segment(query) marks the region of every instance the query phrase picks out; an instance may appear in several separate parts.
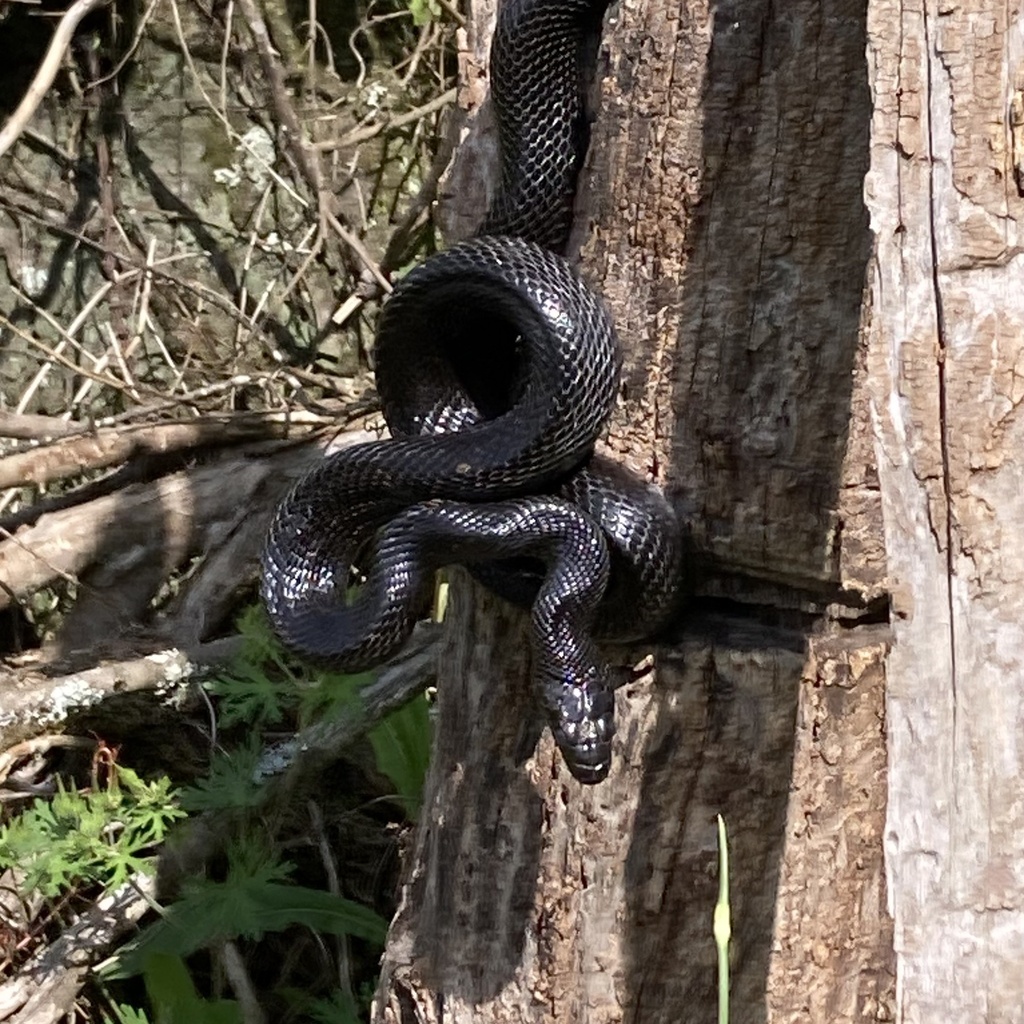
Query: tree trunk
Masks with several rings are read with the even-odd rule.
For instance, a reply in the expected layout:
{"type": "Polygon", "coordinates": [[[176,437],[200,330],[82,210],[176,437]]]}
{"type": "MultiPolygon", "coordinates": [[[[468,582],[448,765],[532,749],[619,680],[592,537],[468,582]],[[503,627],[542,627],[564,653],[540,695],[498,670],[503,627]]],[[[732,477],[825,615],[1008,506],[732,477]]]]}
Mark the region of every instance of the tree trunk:
{"type": "MultiPolygon", "coordinates": [[[[584,789],[569,776],[533,711],[523,619],[467,582],[454,589],[434,763],[377,997],[378,1021],[706,1021],[714,1018],[715,976],[711,916],[717,889],[716,813],[729,825],[732,872],[732,1019],[740,1021],[1024,1021],[1023,804],[1017,796],[1023,563],[1001,533],[1024,519],[1014,375],[1024,330],[1018,227],[1024,166],[1012,167],[1007,61],[1024,49],[1019,10],[905,9],[847,0],[776,5],[766,0],[621,0],[605,25],[598,118],[577,206],[582,272],[608,302],[626,351],[622,398],[608,446],[667,487],[694,531],[698,590],[675,636],[614,655],[649,669],[619,692],[615,767],[605,784],[584,789]]],[[[489,135],[477,129],[452,177],[457,231],[483,206],[489,135]]],[[[473,10],[466,69],[484,65],[491,7],[473,10]]]]}
{"type": "Polygon", "coordinates": [[[962,7],[879,4],[870,11],[870,61],[875,69],[871,172],[865,190],[876,238],[868,353],[893,614],[894,644],[886,667],[890,758],[886,859],[894,920],[902,1020],[1024,1022],[1024,808],[1019,781],[1024,774],[1022,664],[1024,660],[1024,551],[1018,539],[1024,518],[1024,424],[1017,415],[1024,334],[1024,116],[1024,19],[1019,5],[987,5],[974,0],[962,7]]]}

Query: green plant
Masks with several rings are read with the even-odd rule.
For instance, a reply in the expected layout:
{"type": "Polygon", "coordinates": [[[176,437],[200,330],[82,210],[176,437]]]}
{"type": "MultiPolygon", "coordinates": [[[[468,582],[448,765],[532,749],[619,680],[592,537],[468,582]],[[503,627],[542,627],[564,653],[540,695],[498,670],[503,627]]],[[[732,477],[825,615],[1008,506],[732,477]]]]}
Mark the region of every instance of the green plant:
{"type": "MultiPolygon", "coordinates": [[[[296,711],[300,726],[359,711],[359,690],[374,679],[374,673],[345,674],[294,663],[273,635],[263,609],[257,606],[246,611],[239,619],[239,630],[244,642],[238,658],[229,669],[206,683],[207,690],[218,698],[218,720],[223,727],[241,723],[254,726],[278,724],[289,711],[296,711]]],[[[379,771],[391,781],[408,817],[414,821],[418,813],[431,750],[432,730],[428,702],[421,696],[391,713],[368,734],[379,771]]],[[[260,755],[260,742],[254,737],[243,747],[213,759],[209,776],[182,792],[182,805],[191,810],[257,807],[264,795],[256,776],[260,755]]],[[[446,587],[439,589],[437,617],[442,616],[446,587]]]]}
{"type": "Polygon", "coordinates": [[[22,874],[22,888],[51,898],[71,888],[94,883],[112,889],[137,873],[150,870],[155,847],[162,842],[171,823],[185,814],[177,805],[170,781],[166,777],[147,782],[125,766],[112,765],[104,784],[83,793],[66,788],[58,777],[56,794],[50,799],[40,798],[15,819],[0,828],[0,866],[17,866],[22,874]]]}
{"type": "Polygon", "coordinates": [[[724,819],[717,815],[719,858],[719,891],[713,917],[713,932],[716,944],[718,957],[718,1024],[728,1024],[730,987],[729,978],[729,945],[731,938],[731,918],[729,888],[729,867],[727,834],[724,819]]]}
{"type": "Polygon", "coordinates": [[[241,650],[230,666],[205,684],[205,688],[218,698],[218,722],[223,729],[241,723],[251,727],[278,724],[286,712],[298,702],[300,688],[304,682],[293,668],[283,650],[274,637],[261,606],[254,605],[241,614],[238,625],[242,641],[241,650]]]}
{"type": "Polygon", "coordinates": [[[122,978],[144,971],[153,954],[184,957],[200,948],[238,937],[251,939],[298,924],[322,933],[355,936],[382,945],[386,934],[386,923],[378,914],[359,904],[320,890],[287,883],[292,866],[278,860],[255,835],[239,838],[228,850],[228,868],[225,881],[197,880],[187,887],[183,897],[165,910],[161,918],[120,950],[116,958],[102,969],[104,979],[122,978]]]}
{"type": "Polygon", "coordinates": [[[242,1016],[239,1004],[231,1000],[205,1000],[198,993],[183,961],[179,956],[155,952],[148,957],[143,973],[147,994],[154,1009],[156,1024],[240,1024],[242,1016]]]}
{"type": "Polygon", "coordinates": [[[368,734],[374,751],[378,769],[392,782],[409,819],[414,820],[418,817],[432,745],[432,729],[427,699],[421,696],[393,712],[368,734]]]}
{"type": "MultiPolygon", "coordinates": [[[[180,957],[169,954],[153,953],[147,960],[143,972],[146,991],[155,1016],[155,1024],[239,1024],[243,1020],[239,1004],[231,1000],[206,1000],[199,995],[184,962],[180,957]]],[[[150,1017],[143,1011],[128,1005],[113,1003],[114,1017],[105,1016],[105,1024],[151,1024],[150,1017]]]]}
{"type": "Polygon", "coordinates": [[[277,725],[291,712],[297,712],[299,724],[303,726],[315,720],[328,719],[357,705],[359,689],[374,679],[373,672],[349,674],[316,668],[297,661],[286,652],[274,635],[262,607],[257,605],[244,611],[237,622],[243,646],[233,663],[206,683],[205,688],[217,698],[218,723],[225,729],[240,723],[250,727],[277,725]]]}
{"type": "Polygon", "coordinates": [[[192,785],[182,789],[180,793],[180,804],[188,812],[251,808],[258,807],[263,798],[263,789],[257,777],[257,771],[262,752],[262,743],[257,733],[247,738],[243,745],[231,751],[216,754],[211,761],[208,775],[195,781],[192,785]]]}
{"type": "Polygon", "coordinates": [[[421,26],[427,24],[431,21],[440,17],[442,13],[442,8],[439,0],[408,0],[408,7],[412,14],[414,25],[421,26]]]}
{"type": "Polygon", "coordinates": [[[113,1015],[104,1014],[104,1024],[152,1024],[145,1012],[126,1004],[112,1003],[113,1015]]]}

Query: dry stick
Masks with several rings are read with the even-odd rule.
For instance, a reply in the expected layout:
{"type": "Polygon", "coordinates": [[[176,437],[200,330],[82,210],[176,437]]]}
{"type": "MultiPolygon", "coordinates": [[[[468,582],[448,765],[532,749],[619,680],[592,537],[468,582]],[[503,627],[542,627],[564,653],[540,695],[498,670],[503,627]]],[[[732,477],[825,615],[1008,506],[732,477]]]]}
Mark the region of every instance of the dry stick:
{"type": "Polygon", "coordinates": [[[300,122],[288,95],[284,72],[278,59],[262,14],[254,0],[239,0],[239,5],[256,45],[258,56],[270,86],[277,120],[284,128],[289,147],[304,178],[313,195],[318,197],[321,192],[321,178],[318,164],[312,158],[304,139],[300,122]]]}
{"type": "Polygon", "coordinates": [[[424,54],[435,45],[441,33],[441,27],[436,23],[431,21],[422,26],[412,54],[395,67],[396,74],[400,69],[405,68],[400,78],[400,82],[403,88],[407,87],[417,70],[424,54]]]}
{"type": "Polygon", "coordinates": [[[457,142],[458,124],[451,126],[444,134],[431,165],[416,195],[412,200],[402,219],[391,234],[382,261],[382,269],[387,273],[398,267],[404,254],[414,227],[435,199],[438,185],[442,176],[449,165],[457,142]]]}
{"type": "Polygon", "coordinates": [[[98,899],[76,921],[25,965],[14,978],[0,985],[0,1020],[13,1024],[56,1024],[73,1013],[77,999],[90,968],[107,949],[134,926],[153,905],[156,889],[155,877],[138,875],[111,893],[98,899]]]}
{"type": "MultiPolygon", "coordinates": [[[[85,303],[66,330],[46,311],[39,307],[27,296],[22,296],[16,290],[15,294],[38,314],[43,315],[63,336],[56,349],[60,354],[69,343],[84,354],[76,339],[76,335],[90,314],[99,304],[113,287],[115,282],[107,280],[103,282],[85,303]]],[[[51,368],[52,362],[46,362],[37,372],[21,396],[15,411],[20,413],[24,411],[51,368]]],[[[130,271],[119,280],[127,280],[136,271],[130,271]]]]}
{"type": "Polygon", "coordinates": [[[387,129],[396,129],[418,121],[440,110],[454,102],[457,97],[457,88],[452,88],[423,105],[401,114],[390,116],[368,126],[358,128],[337,139],[330,139],[312,143],[309,147],[318,152],[327,152],[351,147],[373,138],[387,129]]]}
{"type": "Polygon", "coordinates": [[[262,16],[254,0],[239,0],[240,7],[249,25],[264,71],[270,84],[277,119],[284,128],[289,148],[308,186],[318,201],[321,219],[325,219],[336,233],[364,264],[386,295],[392,291],[392,285],[358,237],[342,225],[334,213],[328,209],[326,194],[323,189],[319,165],[314,157],[314,147],[306,141],[299,120],[287,91],[284,72],[278,59],[262,16]]]}
{"type": "Polygon", "coordinates": [[[233,29],[234,5],[234,0],[229,0],[224,13],[224,31],[222,37],[219,71],[220,114],[225,119],[227,118],[228,102],[227,95],[228,59],[230,52],[233,29]]]}
{"type": "MultiPolygon", "coordinates": [[[[325,828],[322,810],[316,801],[308,799],[307,803],[311,824],[311,831],[318,850],[327,880],[328,890],[333,896],[343,897],[337,862],[330,839],[325,828]]],[[[333,936],[334,941],[337,969],[337,985],[349,998],[353,998],[351,952],[348,936],[343,933],[333,936]]]]}
{"type": "Polygon", "coordinates": [[[62,353],[63,343],[59,343],[57,347],[51,348],[32,335],[23,330],[0,313],[0,325],[15,334],[32,347],[40,351],[51,361],[59,364],[79,375],[88,377],[116,390],[123,390],[122,382],[111,376],[105,376],[100,373],[76,364],[62,353]]]}
{"type": "Polygon", "coordinates": [[[219,958],[229,984],[238,1001],[242,1016],[243,1024],[266,1024],[267,1018],[261,1007],[243,958],[234,941],[224,941],[219,948],[219,958]]]}
{"type": "MultiPolygon", "coordinates": [[[[258,242],[259,231],[271,192],[271,185],[268,180],[261,193],[255,214],[252,220],[253,227],[249,234],[242,263],[239,285],[238,306],[242,309],[247,308],[249,297],[249,289],[248,282],[252,266],[252,258],[258,242]]],[[[242,350],[242,324],[236,320],[234,348],[236,357],[242,350]]],[[[273,287],[271,282],[267,287],[273,287]]],[[[254,313],[254,320],[258,314],[254,313]]]]}
{"type": "Polygon", "coordinates": [[[57,417],[33,414],[21,414],[0,410],[0,437],[28,441],[43,441],[89,430],[89,425],[74,421],[69,422],[57,417]]]}
{"type": "Polygon", "coordinates": [[[115,466],[138,454],[165,454],[231,444],[244,440],[279,438],[305,433],[300,425],[277,417],[260,416],[256,418],[238,419],[205,418],[183,423],[171,423],[99,430],[93,434],[71,439],[63,438],[57,443],[0,458],[0,489],[40,485],[86,472],[115,466]]]}
{"type": "Polygon", "coordinates": [[[85,87],[85,91],[90,91],[118,77],[124,68],[134,56],[142,39],[149,21],[162,0],[150,0],[138,23],[134,36],[124,54],[111,71],[104,75],[89,82],[85,87]]]}
{"type": "MultiPolygon", "coordinates": [[[[308,268],[319,255],[323,245],[324,234],[319,223],[309,227],[296,247],[295,252],[301,252],[310,244],[309,250],[285,287],[277,301],[279,306],[285,302],[303,279],[308,268]]],[[[255,325],[262,328],[262,310],[259,306],[253,313],[252,320],[255,325]]]]}
{"type": "MultiPolygon", "coordinates": [[[[183,292],[190,293],[220,310],[243,321],[251,331],[256,331],[258,327],[247,314],[215,289],[197,280],[187,279],[165,270],[153,267],[153,272],[160,280],[183,292]]],[[[33,210],[11,202],[0,193],[0,210],[5,210],[25,218],[65,238],[74,240],[96,253],[102,253],[106,251],[102,245],[87,235],[46,219],[33,210]]],[[[261,161],[261,167],[277,181],[279,185],[303,207],[308,207],[308,203],[301,197],[271,168],[261,161]]],[[[164,257],[159,263],[164,264],[190,259],[206,259],[202,252],[176,254],[172,257],[164,257]]],[[[123,254],[118,254],[118,258],[128,269],[125,273],[134,274],[145,270],[143,265],[136,264],[123,254]]],[[[80,374],[88,374],[85,370],[64,360],[65,364],[80,374]]],[[[20,336],[31,342],[32,338],[23,332],[19,332],[20,336]]],[[[0,319],[0,325],[7,326],[10,322],[0,319]]],[[[247,149],[258,161],[258,155],[247,149]]],[[[45,310],[39,309],[41,315],[46,315],[45,310]]],[[[231,133],[231,137],[237,138],[237,133],[231,133]]],[[[201,85],[196,86],[202,91],[201,85]]]]}
{"type": "Polygon", "coordinates": [[[326,212],[327,221],[340,238],[355,252],[385,294],[390,294],[393,289],[392,284],[358,237],[344,227],[332,213],[326,212]]]}
{"type": "Polygon", "coordinates": [[[104,4],[108,0],[78,0],[65,12],[57,26],[52,40],[36,75],[17,108],[0,133],[0,158],[7,152],[23,131],[52,85],[77,26],[88,13],[104,4]]]}
{"type": "Polygon", "coordinates": [[[221,121],[229,138],[245,147],[247,155],[259,164],[260,168],[268,175],[291,197],[302,207],[308,207],[308,203],[271,165],[267,163],[253,147],[247,145],[245,141],[233,127],[226,113],[216,107],[203,85],[202,78],[191,55],[178,8],[177,0],[172,0],[170,7],[183,58],[193,77],[195,86],[214,115],[221,121]]]}
{"type": "Polygon", "coordinates": [[[314,95],[317,79],[316,45],[318,21],[316,7],[316,0],[307,0],[308,7],[306,27],[306,42],[305,47],[307,58],[305,78],[305,90],[308,95],[314,95]]]}

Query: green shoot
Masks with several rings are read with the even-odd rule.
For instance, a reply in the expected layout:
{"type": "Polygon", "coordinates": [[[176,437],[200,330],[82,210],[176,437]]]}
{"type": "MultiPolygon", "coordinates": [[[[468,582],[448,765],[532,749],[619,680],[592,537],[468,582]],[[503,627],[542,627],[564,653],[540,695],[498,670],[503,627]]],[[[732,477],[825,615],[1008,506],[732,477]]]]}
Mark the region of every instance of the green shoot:
{"type": "Polygon", "coordinates": [[[722,815],[717,815],[719,856],[719,892],[713,919],[713,931],[718,953],[718,1024],[729,1024],[729,996],[730,992],[729,965],[729,945],[731,938],[731,922],[729,896],[729,869],[726,827],[722,815]]]}

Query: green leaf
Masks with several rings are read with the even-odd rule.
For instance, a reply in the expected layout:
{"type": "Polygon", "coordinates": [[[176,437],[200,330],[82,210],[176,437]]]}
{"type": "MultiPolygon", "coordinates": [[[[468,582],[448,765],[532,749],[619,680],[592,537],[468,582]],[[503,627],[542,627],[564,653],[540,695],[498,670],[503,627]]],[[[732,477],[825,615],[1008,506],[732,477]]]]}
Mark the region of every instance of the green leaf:
{"type": "Polygon", "coordinates": [[[258,734],[253,734],[244,745],[227,754],[219,753],[212,760],[207,777],[198,779],[193,785],[182,790],[180,794],[181,805],[188,811],[220,810],[257,807],[263,799],[263,786],[257,778],[257,768],[262,755],[261,742],[258,734]]]}
{"type": "Polygon", "coordinates": [[[180,957],[159,953],[154,953],[147,957],[143,970],[147,992],[156,1015],[156,1024],[240,1024],[242,1019],[239,1003],[228,1000],[208,1001],[199,996],[183,961],[180,957]]]}
{"type": "Polygon", "coordinates": [[[332,720],[359,707],[359,691],[366,685],[375,679],[377,673],[369,672],[350,674],[321,671],[318,675],[316,685],[305,688],[301,691],[299,716],[300,725],[304,726],[315,720],[323,721],[332,720]]]}
{"type": "Polygon", "coordinates": [[[128,1005],[114,1003],[113,1006],[115,1015],[112,1019],[109,1015],[104,1015],[104,1024],[152,1024],[144,1011],[128,1005]]]}
{"type": "Polygon", "coordinates": [[[185,815],[176,803],[176,795],[166,777],[149,783],[124,766],[116,766],[105,788],[86,793],[66,789],[59,778],[57,791],[50,800],[38,799],[10,823],[0,828],[0,867],[18,865],[23,875],[22,888],[52,898],[77,885],[98,883],[108,888],[118,886],[130,876],[150,869],[155,846],[162,842],[171,823],[185,815]]]}
{"type": "Polygon", "coordinates": [[[369,733],[368,737],[374,750],[378,769],[390,779],[411,820],[416,820],[421,805],[424,783],[429,764],[432,742],[432,727],[428,702],[424,696],[420,696],[394,711],[369,733]]]}
{"type": "Polygon", "coordinates": [[[220,698],[218,716],[221,726],[226,727],[236,724],[254,725],[279,723],[287,711],[295,706],[299,692],[299,680],[289,664],[289,659],[274,635],[262,606],[254,604],[239,617],[239,628],[242,639],[242,650],[226,671],[205,683],[205,688],[220,698]]]}
{"type": "Polygon", "coordinates": [[[276,724],[281,721],[287,708],[296,701],[296,692],[294,680],[273,680],[262,666],[240,659],[224,674],[207,682],[205,688],[220,699],[218,707],[218,719],[221,726],[226,728],[239,723],[253,725],[276,724]]]}
{"type": "Polygon", "coordinates": [[[340,935],[353,935],[383,946],[387,924],[379,915],[365,907],[327,892],[255,878],[233,879],[229,876],[228,881],[221,883],[205,881],[195,886],[189,894],[166,910],[162,918],[147,929],[135,940],[122,948],[113,964],[103,972],[104,979],[128,977],[139,972],[152,954],[158,953],[184,957],[202,947],[241,936],[255,939],[267,932],[280,931],[292,925],[303,925],[317,931],[340,935]]]}
{"type": "Polygon", "coordinates": [[[408,0],[408,5],[413,17],[414,24],[418,26],[422,26],[441,16],[442,10],[440,3],[436,0],[408,0]]]}

